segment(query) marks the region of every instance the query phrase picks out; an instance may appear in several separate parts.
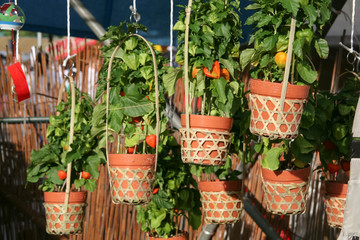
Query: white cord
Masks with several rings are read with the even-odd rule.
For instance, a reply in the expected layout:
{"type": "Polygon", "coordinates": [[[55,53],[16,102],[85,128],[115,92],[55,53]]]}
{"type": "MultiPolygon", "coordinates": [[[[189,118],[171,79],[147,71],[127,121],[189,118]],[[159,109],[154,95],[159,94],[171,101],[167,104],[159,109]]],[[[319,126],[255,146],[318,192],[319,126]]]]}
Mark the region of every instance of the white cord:
{"type": "Polygon", "coordinates": [[[353,0],[352,3],[352,14],[351,27],[352,25],[351,32],[351,40],[350,38],[351,43],[350,41],[351,50],[353,50],[353,41],[354,35],[355,19],[355,6],[356,0],[353,0]]]}
{"type": "Polygon", "coordinates": [[[137,11],[136,4],[136,0],[133,0],[133,8],[135,12],[137,11]]]}
{"type": "Polygon", "coordinates": [[[170,65],[172,68],[173,64],[173,0],[170,0],[170,51],[169,49],[170,53],[170,65]]]}
{"type": "MultiPolygon", "coordinates": [[[[19,61],[19,48],[18,50],[19,42],[19,30],[16,30],[16,38],[15,49],[16,57],[16,61],[19,61]]],[[[17,4],[17,0],[15,0],[14,3],[16,6],[17,4]]]]}
{"type": "Polygon", "coordinates": [[[67,57],[70,57],[71,56],[70,49],[70,0],[67,0],[67,57]]]}
{"type": "MultiPolygon", "coordinates": [[[[133,0],[133,4],[134,12],[137,13],[136,2],[136,0],[133,0]]],[[[138,22],[137,17],[138,16],[134,16],[136,23],[138,22]]],[[[136,33],[138,33],[138,29],[136,27],[136,33]]]]}

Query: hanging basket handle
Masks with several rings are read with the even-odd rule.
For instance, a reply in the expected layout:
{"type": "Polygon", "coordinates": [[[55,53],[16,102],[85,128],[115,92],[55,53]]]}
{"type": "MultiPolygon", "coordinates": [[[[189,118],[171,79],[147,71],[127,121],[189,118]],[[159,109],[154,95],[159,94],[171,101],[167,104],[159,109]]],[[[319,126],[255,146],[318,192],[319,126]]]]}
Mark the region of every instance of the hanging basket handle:
{"type": "MultiPolygon", "coordinates": [[[[60,89],[57,104],[58,106],[62,100],[63,93],[65,88],[65,84],[66,80],[69,80],[71,93],[71,107],[70,126],[69,147],[69,151],[71,151],[71,147],[70,147],[73,142],[74,132],[75,109],[75,90],[73,78],[71,76],[67,76],[62,83],[60,89]]],[[[64,210],[64,215],[67,214],[67,210],[71,185],[71,174],[72,164],[70,161],[67,166],[66,188],[64,206],[63,212],[64,210]]],[[[66,228],[67,221],[67,218],[65,217],[64,222],[66,228]]],[[[55,116],[59,116],[60,112],[57,112],[55,116]]]]}
{"type": "Polygon", "coordinates": [[[189,38],[189,29],[191,10],[192,4],[192,0],[188,0],[188,5],[185,10],[186,11],[185,26],[185,32],[184,53],[184,67],[185,83],[184,81],[185,89],[185,104],[186,124],[186,129],[187,137],[190,137],[189,129],[190,127],[190,122],[189,117],[190,112],[189,99],[189,68],[188,64],[189,64],[188,58],[189,38]]]}
{"type": "MultiPolygon", "coordinates": [[[[286,60],[285,71],[284,76],[282,89],[280,101],[280,111],[282,112],[284,108],[285,99],[287,90],[288,81],[290,70],[292,56],[293,48],[293,44],[296,26],[296,20],[293,16],[291,20],[290,31],[289,40],[287,57],[286,60]]],[[[277,117],[278,122],[281,118],[282,117],[277,117]]]]}
{"type": "MultiPolygon", "coordinates": [[[[156,148],[155,167],[155,171],[156,173],[157,166],[159,138],[159,125],[160,121],[159,104],[159,97],[158,76],[157,67],[156,56],[153,49],[150,44],[145,38],[138,34],[134,33],[130,34],[125,38],[119,44],[114,50],[111,56],[109,63],[107,77],[106,79],[107,83],[107,88],[106,93],[107,91],[106,100],[106,152],[108,171],[110,177],[109,163],[108,142],[108,130],[109,100],[109,96],[110,84],[109,80],[111,75],[111,71],[113,60],[116,54],[120,47],[129,37],[134,36],[138,37],[144,41],[150,49],[152,56],[154,70],[155,80],[155,91],[156,99],[155,97],[156,111],[156,148]]],[[[146,144],[145,141],[144,144],[146,144]]]]}

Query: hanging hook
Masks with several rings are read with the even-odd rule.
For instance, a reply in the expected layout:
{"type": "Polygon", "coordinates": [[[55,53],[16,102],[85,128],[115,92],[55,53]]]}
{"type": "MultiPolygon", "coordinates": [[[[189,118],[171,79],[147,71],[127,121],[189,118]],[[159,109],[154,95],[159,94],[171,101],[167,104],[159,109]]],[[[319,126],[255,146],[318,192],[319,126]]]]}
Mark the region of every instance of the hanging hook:
{"type": "Polygon", "coordinates": [[[137,11],[136,7],[135,7],[132,5],[131,4],[129,8],[132,13],[131,12],[130,19],[130,23],[132,20],[133,17],[135,21],[137,23],[140,21],[141,17],[141,16],[137,11]]]}
{"type": "Polygon", "coordinates": [[[64,75],[67,77],[73,76],[73,74],[77,72],[77,70],[75,66],[75,62],[73,61],[72,61],[70,66],[69,64],[70,60],[76,56],[76,54],[74,54],[65,58],[62,65],[64,68],[64,75]]]}

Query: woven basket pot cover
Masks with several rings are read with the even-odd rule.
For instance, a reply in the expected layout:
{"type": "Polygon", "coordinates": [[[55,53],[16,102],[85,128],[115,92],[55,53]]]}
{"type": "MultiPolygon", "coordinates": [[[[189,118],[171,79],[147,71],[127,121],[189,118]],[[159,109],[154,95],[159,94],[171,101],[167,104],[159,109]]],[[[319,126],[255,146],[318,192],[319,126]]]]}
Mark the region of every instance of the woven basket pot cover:
{"type": "MultiPolygon", "coordinates": [[[[304,169],[289,171],[280,171],[284,176],[279,176],[282,177],[290,177],[284,180],[280,179],[277,183],[275,179],[269,179],[267,175],[268,171],[273,172],[267,169],[262,168],[262,178],[264,197],[264,201],[267,211],[274,214],[283,215],[292,215],[301,214],[305,212],[306,208],[306,204],[308,189],[308,179],[310,172],[310,167],[304,169]],[[300,172],[301,176],[296,176],[296,172],[300,172]],[[291,180],[291,177],[296,178],[291,180]]],[[[273,176],[279,177],[274,173],[273,176]]]]}
{"type": "Polygon", "coordinates": [[[200,182],[199,187],[201,198],[203,214],[205,223],[210,224],[231,224],[240,221],[240,219],[243,207],[243,204],[241,192],[241,181],[217,181],[213,182],[200,182]]]}

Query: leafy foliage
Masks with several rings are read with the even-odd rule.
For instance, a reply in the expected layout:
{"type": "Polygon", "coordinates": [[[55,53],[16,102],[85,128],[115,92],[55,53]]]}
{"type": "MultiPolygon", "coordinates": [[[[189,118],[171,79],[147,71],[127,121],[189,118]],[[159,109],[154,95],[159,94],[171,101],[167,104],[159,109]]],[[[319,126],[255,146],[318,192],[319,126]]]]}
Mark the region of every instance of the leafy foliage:
{"type": "MultiPolygon", "coordinates": [[[[238,0],[224,1],[212,0],[206,1],[198,0],[194,0],[190,17],[189,34],[189,73],[183,73],[183,69],[170,69],[164,78],[164,84],[170,96],[173,93],[176,80],[184,74],[190,74],[190,92],[191,98],[196,97],[203,97],[203,115],[232,117],[238,109],[237,101],[243,96],[243,85],[239,80],[238,82],[240,66],[236,59],[239,58],[240,39],[242,32],[240,18],[238,14],[240,2],[238,0]],[[205,72],[214,72],[213,65],[219,62],[221,69],[227,69],[229,76],[223,75],[212,77],[205,72]]],[[[185,8],[180,12],[179,19],[173,29],[178,31],[178,50],[175,61],[181,65],[184,65],[185,23],[185,8]]]]}
{"type": "MultiPolygon", "coordinates": [[[[103,94],[103,103],[97,105],[94,110],[92,136],[98,136],[105,141],[106,99],[106,94],[107,77],[110,58],[116,47],[120,45],[113,61],[110,77],[109,108],[109,117],[108,121],[110,133],[116,134],[120,141],[120,133],[123,133],[124,137],[123,146],[117,145],[117,153],[123,153],[127,151],[125,148],[134,147],[138,150],[142,149],[143,153],[154,153],[154,149],[146,145],[144,140],[147,135],[151,135],[156,133],[156,112],[155,101],[157,96],[159,98],[160,106],[160,113],[163,114],[165,103],[164,89],[161,80],[166,70],[165,68],[166,60],[162,57],[160,52],[155,51],[159,81],[159,96],[155,95],[155,75],[153,67],[152,55],[150,50],[144,41],[135,36],[129,36],[137,29],[142,31],[146,31],[145,27],[139,24],[131,23],[130,24],[122,23],[118,26],[110,26],[108,31],[101,39],[102,41],[111,40],[110,45],[104,45],[102,49],[104,61],[104,64],[99,73],[99,78],[96,99],[100,99],[103,94]]],[[[168,132],[166,128],[167,119],[162,115],[160,125],[161,143],[166,143],[168,132]]]]}
{"type": "Polygon", "coordinates": [[[242,69],[251,63],[251,78],[282,82],[283,79],[284,69],[276,65],[274,57],[277,52],[287,52],[291,19],[293,17],[297,19],[296,24],[296,32],[293,44],[292,69],[292,75],[294,78],[294,83],[301,84],[315,84],[317,75],[316,70],[312,68],[310,60],[313,45],[319,57],[324,59],[328,57],[329,48],[326,40],[319,37],[321,34],[324,24],[329,20],[331,12],[331,0],[304,1],[294,0],[280,0],[276,1],[260,0],[252,0],[255,2],[247,7],[248,10],[257,10],[254,14],[248,18],[245,24],[253,26],[254,32],[251,36],[249,44],[254,44],[254,48],[248,48],[241,53],[240,62],[242,69]]]}
{"type": "Polygon", "coordinates": [[[178,234],[178,225],[177,220],[178,216],[183,216],[187,218],[192,228],[197,229],[201,224],[200,195],[197,189],[197,183],[192,177],[189,165],[183,163],[181,159],[180,146],[176,144],[176,140],[172,137],[170,143],[163,150],[160,154],[157,169],[155,187],[158,191],[154,195],[151,202],[144,206],[137,206],[137,221],[141,223],[142,231],[149,232],[150,236],[167,238],[178,234]]]}
{"type": "Polygon", "coordinates": [[[69,147],[71,104],[71,95],[69,94],[66,102],[61,102],[56,108],[59,115],[50,117],[50,123],[48,127],[46,136],[48,139],[49,143],[45,145],[38,151],[32,150],[30,159],[31,163],[27,170],[27,181],[33,183],[40,181],[45,177],[44,181],[39,188],[43,191],[60,191],[63,185],[66,180],[61,180],[58,175],[59,170],[66,171],[68,163],[72,162],[71,184],[75,184],[76,188],[84,186],[86,190],[93,191],[96,187],[96,179],[99,175],[98,167],[100,163],[104,163],[105,157],[102,150],[103,144],[96,138],[91,138],[90,136],[93,108],[93,103],[91,99],[86,93],[82,93],[76,88],[76,99],[79,99],[76,104],[75,109],[75,114],[74,137],[73,142],[69,147]],[[88,179],[79,178],[82,171],[88,172],[93,177],[88,179]]]}

